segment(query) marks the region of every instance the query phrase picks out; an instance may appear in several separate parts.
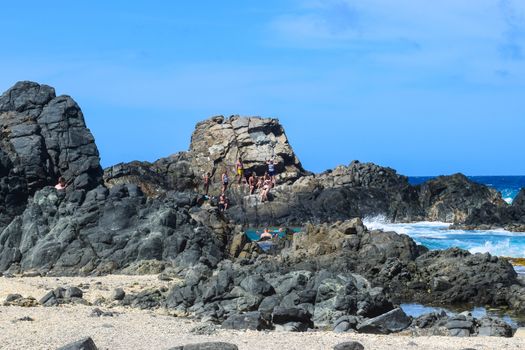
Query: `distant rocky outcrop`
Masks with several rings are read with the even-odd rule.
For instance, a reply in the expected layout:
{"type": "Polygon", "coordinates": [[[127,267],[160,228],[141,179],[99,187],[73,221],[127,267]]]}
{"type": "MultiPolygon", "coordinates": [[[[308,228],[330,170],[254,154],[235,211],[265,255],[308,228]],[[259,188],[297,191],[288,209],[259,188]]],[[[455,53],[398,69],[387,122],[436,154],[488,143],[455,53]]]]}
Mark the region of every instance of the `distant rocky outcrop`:
{"type": "Polygon", "coordinates": [[[455,174],[450,176],[441,176],[426,182],[419,186],[420,202],[425,211],[425,216],[427,220],[432,221],[453,222],[452,223],[464,222],[472,212],[486,204],[490,204],[496,207],[502,207],[506,206],[499,192],[486,186],[471,181],[465,176],[461,174],[455,174]]]}

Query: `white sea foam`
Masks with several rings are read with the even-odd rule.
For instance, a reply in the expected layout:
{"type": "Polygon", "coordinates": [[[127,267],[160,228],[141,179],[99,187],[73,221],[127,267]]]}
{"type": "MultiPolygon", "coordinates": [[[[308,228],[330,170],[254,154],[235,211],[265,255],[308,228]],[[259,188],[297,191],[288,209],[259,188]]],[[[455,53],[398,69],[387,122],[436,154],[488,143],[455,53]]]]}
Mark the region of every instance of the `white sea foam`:
{"type": "Polygon", "coordinates": [[[502,229],[494,230],[476,230],[472,231],[462,230],[449,230],[450,224],[441,222],[394,223],[389,222],[384,216],[367,218],[363,221],[369,229],[376,229],[386,231],[384,232],[393,231],[402,234],[406,234],[413,238],[417,243],[425,245],[431,249],[445,249],[451,247],[459,247],[468,250],[473,253],[489,253],[496,256],[525,257],[525,234],[506,231],[502,229]]]}

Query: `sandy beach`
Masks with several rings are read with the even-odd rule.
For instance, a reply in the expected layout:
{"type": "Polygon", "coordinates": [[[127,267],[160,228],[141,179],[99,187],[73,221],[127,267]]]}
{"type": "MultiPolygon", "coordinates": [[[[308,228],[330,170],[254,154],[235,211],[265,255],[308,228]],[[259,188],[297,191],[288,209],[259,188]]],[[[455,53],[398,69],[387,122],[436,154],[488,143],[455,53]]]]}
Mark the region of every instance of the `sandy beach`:
{"type": "MultiPolygon", "coordinates": [[[[87,336],[92,337],[99,349],[167,349],[180,345],[211,341],[222,341],[234,343],[241,349],[301,349],[330,349],[338,343],[352,340],[361,342],[367,349],[452,349],[456,350],[468,348],[479,349],[525,349],[525,333],[520,329],[514,338],[467,338],[415,337],[398,335],[382,336],[355,334],[338,334],[331,332],[292,333],[278,332],[230,331],[218,329],[211,334],[199,335],[193,330],[203,324],[192,320],[170,316],[163,310],[139,310],[112,305],[108,303],[98,307],[104,311],[110,311],[115,314],[110,317],[95,317],[91,315],[96,306],[74,305],[64,305],[56,307],[36,307],[0,306],[0,349],[53,349],[87,336]]],[[[91,303],[100,298],[108,298],[114,288],[121,287],[127,292],[136,292],[146,288],[164,286],[168,287],[171,282],[160,281],[156,276],[131,276],[112,275],[103,277],[28,277],[0,278],[0,298],[2,302],[9,293],[19,293],[25,297],[32,296],[38,299],[51,289],[60,286],[84,286],[84,298],[91,303]]]]}

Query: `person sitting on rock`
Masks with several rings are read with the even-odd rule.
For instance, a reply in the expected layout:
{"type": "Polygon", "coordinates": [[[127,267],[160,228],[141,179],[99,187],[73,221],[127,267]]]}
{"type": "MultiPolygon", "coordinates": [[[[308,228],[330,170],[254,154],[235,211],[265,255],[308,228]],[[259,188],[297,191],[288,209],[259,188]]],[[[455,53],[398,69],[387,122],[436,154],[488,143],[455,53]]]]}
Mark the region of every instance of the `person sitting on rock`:
{"type": "Polygon", "coordinates": [[[263,202],[268,201],[268,195],[270,190],[272,186],[272,183],[269,176],[264,180],[262,191],[261,189],[261,201],[263,202]]]}
{"type": "Polygon", "coordinates": [[[272,185],[275,185],[275,164],[273,158],[269,160],[267,160],[268,169],[268,173],[271,179],[272,183],[272,185]]]}
{"type": "Polygon", "coordinates": [[[219,201],[218,206],[220,211],[223,212],[227,210],[229,205],[229,201],[225,194],[223,193],[222,193],[219,198],[219,201]]]}
{"type": "Polygon", "coordinates": [[[223,186],[222,189],[222,193],[223,195],[226,191],[228,187],[229,181],[228,174],[227,176],[226,170],[222,175],[222,182],[223,186]]]}
{"type": "Polygon", "coordinates": [[[64,177],[59,177],[58,182],[55,186],[55,189],[60,190],[64,190],[67,186],[66,182],[64,177]]]}
{"type": "Polygon", "coordinates": [[[254,171],[248,180],[248,182],[250,190],[250,195],[253,195],[255,191],[257,182],[257,178],[255,174],[255,172],[254,171]]]}
{"type": "Polygon", "coordinates": [[[236,163],[236,172],[238,179],[238,184],[240,185],[243,179],[244,175],[244,168],[241,157],[240,159],[239,157],[236,163]]]}
{"type": "Polygon", "coordinates": [[[204,181],[203,188],[206,196],[208,196],[210,183],[211,183],[211,176],[210,172],[207,172],[203,177],[203,183],[204,181]]]}
{"type": "Polygon", "coordinates": [[[265,176],[266,178],[266,172],[264,176],[264,177],[261,176],[262,177],[258,177],[256,185],[256,189],[261,190],[263,186],[264,180],[264,178],[265,176]]]}

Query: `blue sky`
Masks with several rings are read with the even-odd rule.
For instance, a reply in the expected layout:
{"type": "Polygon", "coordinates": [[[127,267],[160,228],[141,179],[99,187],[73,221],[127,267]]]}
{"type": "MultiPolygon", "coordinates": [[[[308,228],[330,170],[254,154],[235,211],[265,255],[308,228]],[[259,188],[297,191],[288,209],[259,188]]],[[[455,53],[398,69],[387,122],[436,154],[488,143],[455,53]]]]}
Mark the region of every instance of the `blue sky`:
{"type": "Polygon", "coordinates": [[[292,145],[307,170],[320,171],[358,159],[392,167],[407,175],[432,175],[462,172],[471,175],[496,175],[525,174],[525,0],[452,0],[430,1],[400,0],[322,0],[210,1],[125,1],[53,2],[30,1],[4,3],[0,12],[0,29],[3,34],[0,49],[0,90],[5,91],[18,80],[32,80],[54,86],[59,94],[70,94],[82,107],[88,125],[95,136],[104,166],[131,160],[153,160],[188,148],[191,133],[196,122],[214,115],[255,115],[280,118],[292,145]]]}

